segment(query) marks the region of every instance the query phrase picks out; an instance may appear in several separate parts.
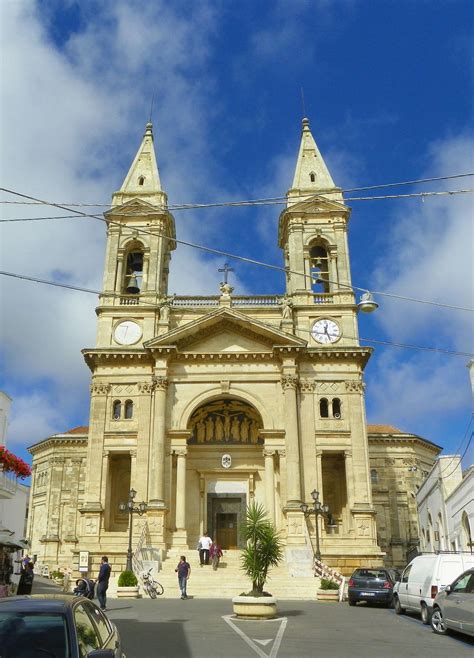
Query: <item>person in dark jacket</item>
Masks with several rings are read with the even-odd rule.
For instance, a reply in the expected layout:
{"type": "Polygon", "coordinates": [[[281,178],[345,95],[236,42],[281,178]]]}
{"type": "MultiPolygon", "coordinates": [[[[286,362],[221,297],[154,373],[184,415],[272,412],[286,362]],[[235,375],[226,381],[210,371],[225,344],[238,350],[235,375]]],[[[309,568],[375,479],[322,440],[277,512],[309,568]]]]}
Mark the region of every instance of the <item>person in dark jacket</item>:
{"type": "Polygon", "coordinates": [[[19,583],[17,591],[17,595],[27,595],[31,594],[34,577],[34,571],[33,573],[34,566],[33,562],[29,562],[26,567],[22,572],[19,583]]]}
{"type": "Polygon", "coordinates": [[[101,565],[99,573],[97,580],[98,582],[97,589],[96,593],[102,610],[106,610],[106,592],[108,588],[109,580],[111,571],[111,567],[108,563],[108,556],[102,556],[101,561],[101,565]]]}

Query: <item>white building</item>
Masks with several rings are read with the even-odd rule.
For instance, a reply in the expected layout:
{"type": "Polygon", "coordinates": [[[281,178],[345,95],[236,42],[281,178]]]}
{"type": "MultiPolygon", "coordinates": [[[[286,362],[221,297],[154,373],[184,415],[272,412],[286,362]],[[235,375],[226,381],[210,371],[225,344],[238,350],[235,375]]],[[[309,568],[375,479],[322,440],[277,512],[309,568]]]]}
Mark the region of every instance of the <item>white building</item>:
{"type": "MultiPolygon", "coordinates": [[[[0,463],[0,540],[7,540],[19,544],[26,536],[26,524],[28,503],[30,490],[29,486],[21,483],[13,473],[9,472],[4,472],[0,463]]],[[[0,445],[6,446],[7,441],[6,437],[9,420],[10,409],[12,400],[6,393],[0,390],[0,445]]]]}
{"type": "Polygon", "coordinates": [[[459,455],[439,457],[428,476],[419,489],[416,495],[419,515],[420,535],[420,547],[423,552],[430,552],[440,550],[472,551],[474,547],[473,543],[474,527],[474,464],[463,473],[461,467],[461,459],[459,455]]]}

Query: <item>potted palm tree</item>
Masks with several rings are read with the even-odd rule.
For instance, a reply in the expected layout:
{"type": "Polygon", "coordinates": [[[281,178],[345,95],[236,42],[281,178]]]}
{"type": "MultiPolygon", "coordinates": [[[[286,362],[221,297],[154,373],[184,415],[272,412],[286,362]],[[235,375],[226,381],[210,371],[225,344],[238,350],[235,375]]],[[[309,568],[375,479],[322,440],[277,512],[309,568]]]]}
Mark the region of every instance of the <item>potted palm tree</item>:
{"type": "Polygon", "coordinates": [[[278,565],[283,556],[282,544],[279,534],[272,523],[266,516],[265,508],[260,504],[253,502],[247,508],[245,521],[242,528],[246,542],[246,548],[242,550],[241,561],[241,568],[248,577],[252,584],[252,589],[232,599],[234,612],[237,617],[257,619],[268,619],[276,616],[276,598],[264,590],[270,567],[278,565]]]}

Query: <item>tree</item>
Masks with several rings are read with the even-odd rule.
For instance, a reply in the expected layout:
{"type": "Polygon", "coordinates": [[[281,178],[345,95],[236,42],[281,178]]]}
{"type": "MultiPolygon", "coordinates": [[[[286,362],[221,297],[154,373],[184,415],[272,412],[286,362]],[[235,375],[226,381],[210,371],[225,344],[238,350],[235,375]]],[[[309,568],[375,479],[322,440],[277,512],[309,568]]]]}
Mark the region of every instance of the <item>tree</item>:
{"type": "Polygon", "coordinates": [[[245,523],[242,528],[247,544],[241,555],[241,567],[252,582],[252,590],[249,594],[253,596],[264,596],[263,588],[267,579],[269,569],[279,563],[283,557],[282,543],[278,533],[273,524],[266,516],[265,508],[260,504],[253,502],[247,507],[245,523]]]}

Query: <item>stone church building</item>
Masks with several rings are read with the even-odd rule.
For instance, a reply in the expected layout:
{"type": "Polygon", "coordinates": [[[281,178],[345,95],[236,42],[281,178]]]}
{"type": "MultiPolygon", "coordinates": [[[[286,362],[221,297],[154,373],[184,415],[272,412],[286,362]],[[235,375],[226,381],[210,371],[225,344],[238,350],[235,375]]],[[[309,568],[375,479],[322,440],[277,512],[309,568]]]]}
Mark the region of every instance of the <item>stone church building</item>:
{"type": "Polygon", "coordinates": [[[32,553],[49,566],[77,564],[78,551],[89,551],[95,564],[104,552],[114,565],[124,565],[128,542],[128,515],[118,509],[132,487],[148,506],[145,516],[134,519],[134,546],[147,527],[148,543],[165,556],[194,547],[205,529],[228,551],[244,545],[239,526],[252,499],[264,505],[270,518],[282,532],[289,566],[314,546],[315,518],[301,513],[301,502],[311,503],[314,488],[332,513],[331,524],[319,516],[318,532],[324,562],[347,573],[356,565],[405,564],[407,552],[418,544],[418,527],[414,494],[441,448],[421,438],[390,427],[366,425],[363,372],[373,350],[359,344],[356,300],[351,284],[347,231],[350,211],[328,170],[311,133],[308,120],[304,119],[294,178],[279,219],[278,240],[286,270],[285,295],[235,296],[226,274],[217,296],[169,296],[168,277],[172,252],[176,247],[175,221],[162,188],[154,150],[152,126],[148,124],[140,147],[120,190],[113,195],[111,209],[106,212],[107,236],[103,288],[97,308],[97,345],[82,351],[92,375],[89,425],[49,437],[32,446],[33,475],[28,534],[32,553]]]}

